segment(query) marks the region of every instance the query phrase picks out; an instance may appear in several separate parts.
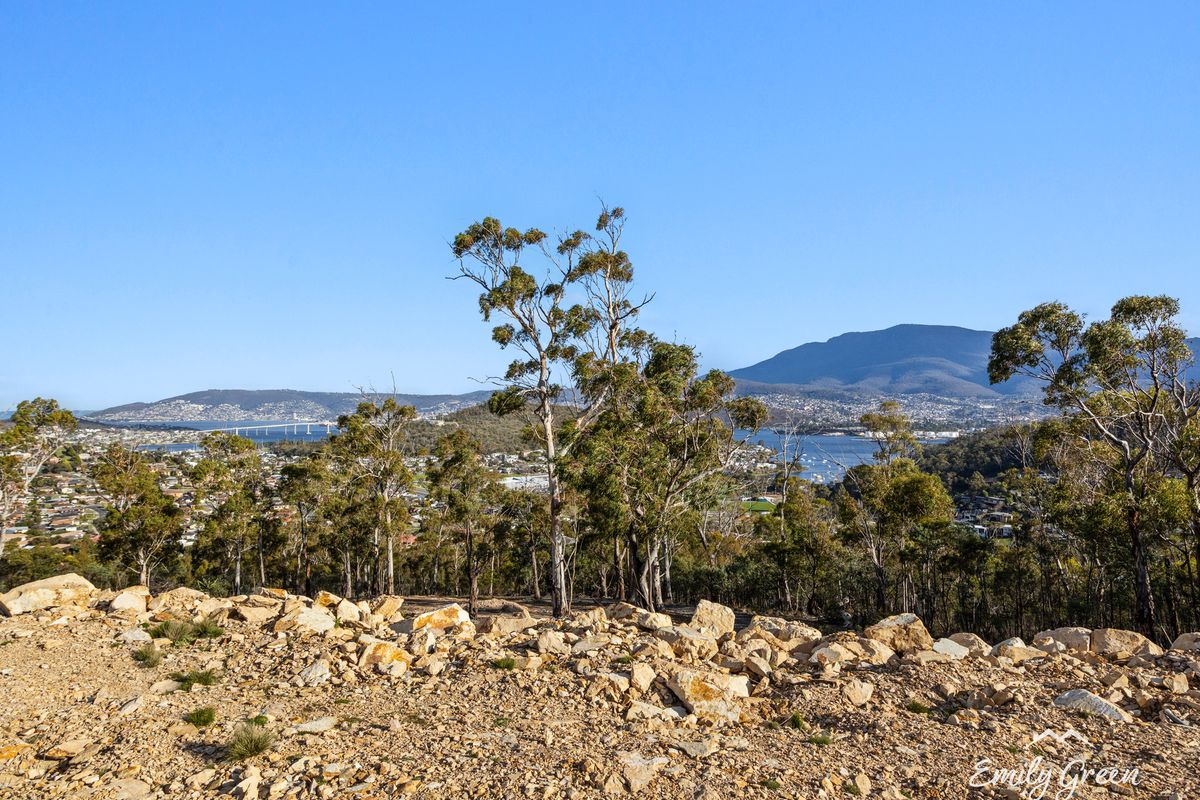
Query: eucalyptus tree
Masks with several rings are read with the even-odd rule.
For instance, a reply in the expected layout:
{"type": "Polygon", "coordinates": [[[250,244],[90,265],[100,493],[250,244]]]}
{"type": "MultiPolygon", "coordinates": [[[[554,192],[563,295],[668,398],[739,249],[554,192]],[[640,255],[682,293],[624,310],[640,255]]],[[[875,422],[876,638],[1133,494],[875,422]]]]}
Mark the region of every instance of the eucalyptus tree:
{"type": "MultiPolygon", "coordinates": [[[[53,456],[61,450],[69,434],[77,428],[77,420],[70,411],[60,408],[56,400],[39,398],[20,402],[10,418],[8,426],[0,431],[0,528],[5,525],[22,500],[29,496],[32,484],[53,456]]],[[[4,551],[4,541],[0,536],[0,557],[4,551]]]]}
{"type": "Polygon", "coordinates": [[[370,528],[372,563],[371,587],[378,593],[395,594],[395,536],[408,522],[408,504],[404,494],[412,488],[414,477],[406,463],[408,428],[417,415],[414,407],[399,404],[392,396],[380,402],[362,401],[353,414],[340,416],[337,422],[339,431],[332,441],[332,453],[354,490],[359,493],[374,519],[370,528]]]}
{"type": "Polygon", "coordinates": [[[262,510],[259,505],[262,487],[262,461],[255,444],[246,438],[223,432],[211,432],[201,439],[202,457],[192,469],[191,476],[195,489],[196,504],[206,503],[211,509],[211,514],[205,521],[202,535],[194,552],[201,556],[211,553],[216,556],[216,565],[210,562],[193,565],[202,573],[211,570],[230,571],[233,594],[241,594],[243,586],[243,569],[246,553],[257,547],[260,584],[265,584],[265,532],[258,516],[262,510]]]}
{"type": "Polygon", "coordinates": [[[182,550],[183,514],[173,500],[165,495],[159,486],[158,477],[143,454],[118,444],[111,444],[92,467],[92,476],[101,495],[106,501],[106,513],[101,527],[100,550],[102,557],[116,561],[137,573],[139,583],[149,587],[155,570],[176,560],[182,550]]]}
{"type": "Polygon", "coordinates": [[[1182,408],[1195,409],[1185,372],[1193,358],[1178,320],[1179,301],[1165,296],[1130,296],[1115,303],[1108,318],[1085,325],[1084,318],[1061,303],[1045,303],[1020,314],[1017,323],[998,332],[993,339],[988,375],[994,384],[1020,374],[1042,382],[1045,401],[1080,424],[1075,427],[1095,445],[1088,450],[1122,499],[1125,533],[1134,567],[1135,621],[1144,633],[1154,635],[1157,619],[1151,575],[1151,549],[1154,532],[1147,527],[1146,510],[1162,474],[1162,458],[1169,452],[1182,408]]]}
{"type": "Polygon", "coordinates": [[[621,244],[625,218],[623,208],[601,208],[594,235],[578,229],[553,241],[541,229],[505,227],[493,216],[473,224],[455,237],[451,248],[460,268],[456,276],[480,287],[479,306],[484,321],[496,321],[491,338],[502,348],[512,348],[519,354],[498,381],[503,387],[489,401],[490,410],[505,415],[532,406],[535,438],[546,459],[549,504],[550,576],[552,609],[555,616],[568,612],[570,604],[563,512],[564,508],[559,461],[594,421],[612,393],[606,376],[623,357],[622,350],[634,333],[629,327],[649,298],[632,300],[633,267],[621,244]],[[572,435],[560,441],[555,408],[567,392],[561,382],[564,372],[575,377],[579,391],[574,398],[585,406],[572,425],[572,435]],[[541,261],[541,270],[527,270],[523,260],[530,252],[541,261]]]}
{"type": "Polygon", "coordinates": [[[294,555],[293,570],[293,585],[299,593],[312,597],[314,589],[312,584],[313,548],[325,517],[326,505],[330,497],[337,489],[337,482],[331,470],[327,454],[323,451],[282,467],[279,491],[281,499],[296,509],[296,533],[291,546],[294,555]]]}
{"type": "Polygon", "coordinates": [[[694,349],[683,345],[655,341],[647,346],[644,364],[624,363],[614,370],[610,382],[611,399],[587,436],[581,438],[571,465],[572,479],[586,498],[603,497],[616,506],[608,512],[618,518],[626,533],[637,602],[650,610],[662,606],[664,565],[660,562],[668,532],[688,511],[714,501],[714,489],[743,445],[734,429],[757,430],[766,419],[766,407],[751,398],[733,398],[734,380],[716,369],[700,377],[694,349]]]}
{"type": "Polygon", "coordinates": [[[495,509],[500,498],[501,488],[482,460],[480,443],[466,431],[457,430],[439,439],[436,450],[438,464],[428,472],[432,496],[443,505],[445,521],[461,530],[464,538],[468,588],[468,611],[472,615],[476,614],[479,592],[478,538],[483,529],[488,528],[495,516],[495,509]]]}
{"type": "Polygon", "coordinates": [[[871,563],[875,573],[875,609],[883,613],[891,610],[889,565],[904,550],[912,533],[919,528],[948,523],[953,519],[953,504],[941,481],[919,470],[913,458],[920,450],[907,417],[893,401],[883,401],[877,410],[863,415],[859,420],[878,443],[873,464],[860,464],[847,470],[837,497],[837,508],[843,536],[860,544],[871,563]]]}

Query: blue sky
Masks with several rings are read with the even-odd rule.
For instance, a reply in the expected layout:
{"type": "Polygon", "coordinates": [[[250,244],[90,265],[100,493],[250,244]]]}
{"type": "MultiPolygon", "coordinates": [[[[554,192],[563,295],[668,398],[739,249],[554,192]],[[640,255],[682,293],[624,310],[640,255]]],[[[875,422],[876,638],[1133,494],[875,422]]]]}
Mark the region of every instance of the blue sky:
{"type": "Polygon", "coordinates": [[[696,344],[708,366],[737,368],[803,342],[910,321],[994,329],[1043,299],[1061,299],[1096,316],[1124,293],[1165,292],[1181,298],[1190,330],[1200,324],[1200,5],[1088,3],[460,4],[10,3],[0,22],[0,408],[39,393],[85,409],[209,388],[295,388],[338,391],[364,385],[433,392],[469,390],[508,360],[490,341],[469,286],[444,280],[454,267],[446,242],[473,220],[489,213],[521,228],[572,229],[593,221],[599,197],[628,209],[627,243],[644,288],[658,293],[643,322],[661,335],[696,344]]]}

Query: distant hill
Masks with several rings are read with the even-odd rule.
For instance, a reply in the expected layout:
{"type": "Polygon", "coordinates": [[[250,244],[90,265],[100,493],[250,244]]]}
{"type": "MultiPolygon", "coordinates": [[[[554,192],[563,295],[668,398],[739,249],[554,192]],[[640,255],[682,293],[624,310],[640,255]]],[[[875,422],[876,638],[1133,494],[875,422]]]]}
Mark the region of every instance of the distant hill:
{"type": "MultiPolygon", "coordinates": [[[[333,420],[340,415],[352,412],[363,397],[360,393],[311,392],[285,389],[275,390],[222,390],[210,389],[147,403],[131,403],[94,412],[88,418],[103,422],[173,423],[186,422],[260,421],[301,419],[314,420],[333,420]]],[[[485,401],[491,392],[485,390],[463,394],[397,394],[395,399],[402,404],[415,406],[423,415],[442,414],[485,401]]],[[[392,396],[386,393],[369,396],[375,399],[392,396]]]]}
{"type": "Polygon", "coordinates": [[[783,386],[800,391],[873,395],[925,393],[946,397],[990,397],[1031,394],[1038,390],[1031,380],[1018,378],[993,388],[988,382],[987,367],[993,332],[950,326],[903,324],[879,331],[846,333],[824,342],[809,343],[780,353],[762,362],[728,372],[745,388],[764,390],[759,384],[783,386]]]}

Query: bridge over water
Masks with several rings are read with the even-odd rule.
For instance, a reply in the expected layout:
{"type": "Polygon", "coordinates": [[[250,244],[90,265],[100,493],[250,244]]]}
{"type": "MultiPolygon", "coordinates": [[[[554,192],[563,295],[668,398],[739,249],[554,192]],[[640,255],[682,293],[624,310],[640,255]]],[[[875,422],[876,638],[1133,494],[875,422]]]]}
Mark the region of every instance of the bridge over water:
{"type": "Polygon", "coordinates": [[[323,430],[325,434],[330,434],[337,426],[336,421],[321,420],[319,421],[297,421],[273,423],[254,423],[236,424],[230,427],[220,428],[206,428],[203,432],[224,432],[249,438],[265,438],[272,432],[278,432],[286,434],[311,436],[315,430],[318,434],[323,430]]]}

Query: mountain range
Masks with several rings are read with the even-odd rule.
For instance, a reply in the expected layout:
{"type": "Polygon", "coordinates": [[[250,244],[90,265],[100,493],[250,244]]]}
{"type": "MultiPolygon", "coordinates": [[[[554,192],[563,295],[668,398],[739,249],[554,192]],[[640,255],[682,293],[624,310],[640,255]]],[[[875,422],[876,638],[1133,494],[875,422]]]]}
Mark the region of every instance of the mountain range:
{"type": "MultiPolygon", "coordinates": [[[[865,395],[926,394],[954,398],[978,398],[1021,397],[1039,392],[1040,383],[1020,376],[993,387],[986,374],[993,332],[951,326],[903,324],[882,330],[846,333],[826,341],[805,344],[779,353],[757,364],[729,371],[744,392],[757,393],[771,391],[865,395]]],[[[1200,339],[1190,339],[1189,344],[1194,351],[1200,350],[1200,339]]],[[[1194,368],[1191,377],[1200,378],[1194,368]]]]}
{"type": "MultiPolygon", "coordinates": [[[[1023,376],[993,387],[988,381],[987,366],[993,332],[952,326],[902,324],[884,330],[846,333],[823,342],[808,343],[781,352],[757,364],[729,371],[743,394],[801,394],[821,396],[832,399],[907,394],[927,394],[945,398],[982,400],[1034,396],[1041,385],[1023,376]]],[[[293,390],[228,390],[210,389],[147,403],[131,403],[91,413],[88,418],[103,422],[203,422],[210,421],[329,420],[352,411],[364,396],[357,393],[312,392],[293,390]]],[[[491,392],[484,390],[463,394],[396,394],[398,402],[415,406],[423,416],[443,414],[484,402],[491,392]]],[[[1192,351],[1200,351],[1200,339],[1190,339],[1192,351]]],[[[1191,377],[1200,380],[1200,370],[1193,369],[1191,377]]]]}
{"type": "MultiPolygon", "coordinates": [[[[89,414],[87,418],[103,422],[119,422],[156,423],[293,420],[331,420],[353,411],[365,396],[359,393],[314,392],[285,389],[271,390],[211,389],[149,402],[139,402],[109,408],[89,414]]],[[[413,405],[421,415],[443,414],[484,402],[492,392],[484,390],[463,394],[369,394],[365,398],[375,400],[385,397],[394,397],[401,405],[413,405]]]]}
{"type": "Polygon", "coordinates": [[[989,384],[987,370],[993,332],[950,326],[903,324],[879,331],[845,333],[823,342],[808,343],[779,353],[759,363],[729,372],[744,390],[762,384],[787,387],[793,390],[870,395],[923,393],[947,397],[991,397],[1033,394],[1038,388],[1030,379],[1018,378],[995,387],[989,384]]]}

